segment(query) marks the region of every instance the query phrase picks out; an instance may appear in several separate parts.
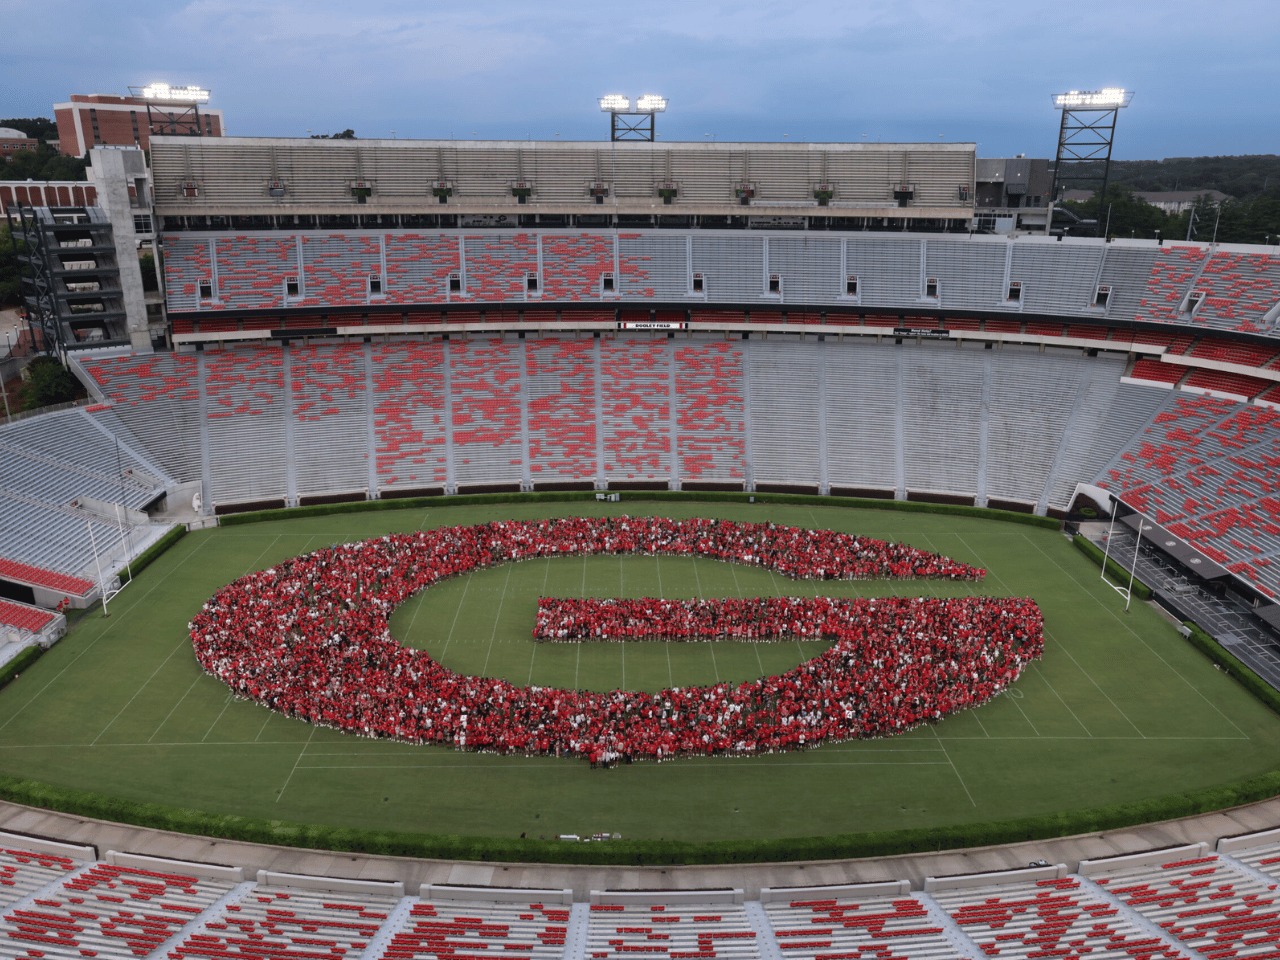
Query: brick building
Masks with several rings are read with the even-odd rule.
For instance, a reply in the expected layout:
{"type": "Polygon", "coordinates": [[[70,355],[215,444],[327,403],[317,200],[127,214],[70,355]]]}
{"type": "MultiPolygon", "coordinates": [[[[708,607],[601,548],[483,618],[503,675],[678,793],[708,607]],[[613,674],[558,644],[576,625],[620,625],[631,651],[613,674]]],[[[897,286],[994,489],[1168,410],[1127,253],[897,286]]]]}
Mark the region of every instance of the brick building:
{"type": "Polygon", "coordinates": [[[38,145],[38,140],[29,137],[23,132],[13,128],[5,127],[0,127],[0,161],[6,160],[21,150],[35,150],[38,145]]]}
{"type": "MultiPolygon", "coordinates": [[[[181,122],[187,116],[188,104],[169,104],[132,96],[93,94],[89,95],[72,95],[69,102],[54,105],[61,152],[65,155],[82,156],[94,146],[103,145],[139,146],[145,150],[149,149],[148,105],[152,118],[181,122]]],[[[225,133],[224,118],[221,110],[200,107],[199,114],[202,136],[222,137],[225,133]]]]}

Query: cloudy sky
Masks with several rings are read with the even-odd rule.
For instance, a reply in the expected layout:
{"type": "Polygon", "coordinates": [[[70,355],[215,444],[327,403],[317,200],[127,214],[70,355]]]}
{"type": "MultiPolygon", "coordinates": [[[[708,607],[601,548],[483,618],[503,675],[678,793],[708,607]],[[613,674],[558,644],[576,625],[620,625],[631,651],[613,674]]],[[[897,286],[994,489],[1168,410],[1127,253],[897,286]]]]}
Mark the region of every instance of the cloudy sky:
{"type": "Polygon", "coordinates": [[[663,140],[924,140],[977,141],[979,156],[1052,155],[1058,126],[1051,93],[1118,85],[1138,91],[1117,132],[1116,155],[1123,159],[1280,152],[1280,99],[1274,95],[1280,64],[1280,3],[1275,0],[1077,0],[1073,3],[811,0],[588,2],[485,0],[130,0],[0,0],[5,55],[0,61],[0,116],[52,116],[51,105],[75,93],[118,93],[157,78],[209,87],[232,135],[298,136],[354,128],[360,137],[595,139],[607,138],[607,121],[594,100],[603,93],[660,93],[671,101],[657,125],[663,140]]]}

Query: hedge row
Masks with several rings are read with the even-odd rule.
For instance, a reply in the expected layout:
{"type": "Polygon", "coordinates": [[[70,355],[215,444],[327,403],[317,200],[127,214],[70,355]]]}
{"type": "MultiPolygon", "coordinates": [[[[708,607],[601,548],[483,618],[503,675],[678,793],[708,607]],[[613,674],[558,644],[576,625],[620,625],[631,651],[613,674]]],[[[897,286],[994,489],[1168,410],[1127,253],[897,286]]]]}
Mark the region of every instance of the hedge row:
{"type": "Polygon", "coordinates": [[[129,800],[10,777],[0,777],[0,798],[31,806],[139,826],[238,841],[347,852],[455,860],[620,865],[719,864],[869,857],[1013,843],[1108,830],[1220,810],[1280,795],[1280,771],[1220,786],[1129,803],[1003,821],[867,833],[773,839],[696,842],[655,840],[578,843],[517,838],[438,835],[332,827],[213,813],[129,800]]]}
{"type": "MultiPolygon", "coordinates": [[[[772,493],[746,493],[711,491],[630,491],[619,493],[624,501],[721,502],[830,506],[971,517],[1059,530],[1060,522],[1052,518],[1001,510],[960,505],[905,501],[772,493]]],[[[309,517],[375,511],[505,503],[576,502],[594,501],[596,494],[591,491],[558,491],[550,492],[479,494],[362,501],[232,514],[219,518],[219,524],[225,526],[309,517]]]]}
{"type": "Polygon", "coordinates": [[[0,669],[0,689],[6,686],[28,667],[39,659],[45,651],[43,647],[33,645],[25,648],[0,669]]]}
{"type": "MultiPolygon", "coordinates": [[[[1105,559],[1107,576],[1118,585],[1123,586],[1129,581],[1130,573],[1108,556],[1094,544],[1082,535],[1078,534],[1073,537],[1073,543],[1077,549],[1101,568],[1105,559]]],[[[1153,595],[1151,588],[1134,578],[1132,589],[1132,595],[1140,600],[1147,601],[1151,599],[1153,595]]]]}
{"type": "Polygon", "coordinates": [[[1274,712],[1280,715],[1280,693],[1245,664],[1224,648],[1212,637],[1190,620],[1183,622],[1190,632],[1187,639],[1213,662],[1274,712]]]}
{"type": "Polygon", "coordinates": [[[124,570],[120,572],[121,586],[132,579],[130,572],[135,576],[148,566],[186,535],[187,531],[185,525],[179,524],[172,529],[138,556],[132,560],[130,565],[124,570]]]}

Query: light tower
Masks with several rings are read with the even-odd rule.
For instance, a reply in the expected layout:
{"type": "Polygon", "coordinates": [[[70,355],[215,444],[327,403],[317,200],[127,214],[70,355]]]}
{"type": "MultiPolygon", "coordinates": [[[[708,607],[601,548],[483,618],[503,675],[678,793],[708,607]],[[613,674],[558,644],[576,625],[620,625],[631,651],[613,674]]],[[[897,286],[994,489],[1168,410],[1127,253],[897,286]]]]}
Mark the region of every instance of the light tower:
{"type": "Polygon", "coordinates": [[[668,102],[666,98],[657,95],[649,94],[638,97],[633,108],[629,97],[615,94],[599,98],[600,111],[611,114],[611,141],[635,140],[651,142],[655,140],[655,113],[665,112],[668,102]]]}
{"type": "MultiPolygon", "coordinates": [[[[1105,88],[1097,91],[1071,91],[1053,96],[1053,106],[1062,112],[1057,150],[1055,155],[1054,178],[1050,197],[1052,202],[1059,201],[1067,183],[1097,185],[1100,213],[1105,199],[1109,176],[1109,168],[1118,110],[1129,105],[1134,92],[1118,88],[1105,88]],[[1098,163],[1102,164],[1100,175],[1095,171],[1098,163]]],[[[1099,215],[1099,231],[1102,222],[1099,215]]]]}
{"type": "Polygon", "coordinates": [[[208,103],[211,91],[193,86],[177,87],[163,81],[156,81],[142,87],[129,87],[131,95],[147,101],[148,134],[198,136],[204,135],[197,104],[208,103]]]}

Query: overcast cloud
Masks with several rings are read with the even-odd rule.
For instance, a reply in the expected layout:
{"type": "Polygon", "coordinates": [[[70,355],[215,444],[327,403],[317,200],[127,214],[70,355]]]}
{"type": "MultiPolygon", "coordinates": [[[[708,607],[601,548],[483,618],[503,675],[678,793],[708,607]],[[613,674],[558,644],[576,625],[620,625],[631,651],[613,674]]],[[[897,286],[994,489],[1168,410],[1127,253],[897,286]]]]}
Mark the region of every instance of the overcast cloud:
{"type": "Polygon", "coordinates": [[[1063,90],[1121,86],[1138,91],[1117,132],[1119,158],[1279,152],[1280,99],[1273,94],[1280,64],[1280,2],[1133,0],[1049,2],[738,2],[441,2],[301,0],[92,3],[79,0],[0,0],[5,55],[0,64],[0,116],[52,116],[52,105],[76,93],[119,93],[154,79],[207,86],[232,135],[302,136],[351,128],[364,137],[588,139],[607,138],[607,119],[594,106],[599,94],[660,92],[672,102],[657,124],[663,140],[925,140],[978,141],[980,156],[1051,155],[1058,125],[1049,96],[1063,90]]]}

